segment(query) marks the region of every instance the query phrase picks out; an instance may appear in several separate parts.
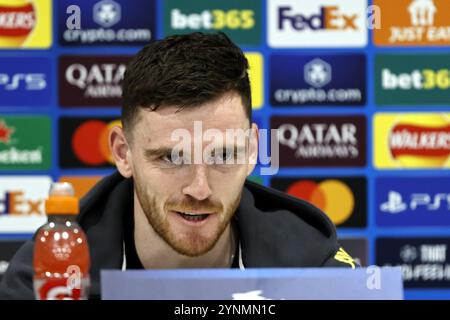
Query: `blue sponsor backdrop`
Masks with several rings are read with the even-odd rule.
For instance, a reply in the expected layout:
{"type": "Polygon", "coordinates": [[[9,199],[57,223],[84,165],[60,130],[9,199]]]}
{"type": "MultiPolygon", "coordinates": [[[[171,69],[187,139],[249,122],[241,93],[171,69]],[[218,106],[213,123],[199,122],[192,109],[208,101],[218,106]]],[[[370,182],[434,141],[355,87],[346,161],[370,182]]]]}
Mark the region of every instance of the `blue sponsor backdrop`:
{"type": "Polygon", "coordinates": [[[155,0],[111,1],[106,0],[102,1],[80,0],[75,1],[69,0],[60,0],[58,12],[58,39],[60,44],[64,46],[73,45],[85,45],[89,46],[96,45],[144,45],[156,37],[155,4],[155,0]],[[79,30],[74,21],[67,18],[72,14],[77,13],[76,9],[70,7],[75,4],[80,8],[81,18],[81,27],[79,30]]]}
{"type": "Polygon", "coordinates": [[[450,226],[450,180],[445,178],[403,177],[381,177],[376,180],[376,215],[377,225],[391,227],[402,227],[413,226],[417,227],[430,226],[450,226]]]}
{"type": "Polygon", "coordinates": [[[53,78],[52,62],[50,58],[44,57],[37,57],[20,54],[20,56],[0,56],[0,110],[8,109],[13,109],[18,106],[29,107],[50,107],[51,103],[51,92],[55,82],[53,78]]]}
{"type": "MultiPolygon", "coordinates": [[[[258,52],[264,56],[264,106],[253,113],[262,127],[268,128],[271,116],[334,115],[348,116],[363,115],[368,119],[367,144],[367,165],[359,168],[330,167],[326,168],[281,168],[276,177],[326,177],[339,176],[346,177],[367,176],[368,212],[367,227],[338,229],[339,236],[343,238],[360,237],[368,239],[368,264],[376,264],[376,239],[380,237],[411,237],[422,238],[433,237],[450,238],[450,228],[439,218],[430,216],[421,226],[414,216],[426,212],[406,212],[390,218],[377,219],[380,205],[388,200],[383,190],[387,191],[389,183],[401,193],[405,203],[409,192],[416,192],[410,185],[412,180],[398,179],[416,176],[434,178],[433,183],[423,183],[428,187],[423,193],[448,192],[450,177],[448,170],[376,170],[373,165],[373,130],[372,118],[376,112],[437,112],[450,110],[449,105],[393,106],[380,108],[375,105],[374,60],[376,53],[448,53],[450,49],[437,47],[421,48],[376,48],[373,44],[373,36],[370,30],[368,45],[362,48],[296,49],[275,49],[268,46],[267,39],[267,21],[263,18],[262,25],[263,40],[259,45],[242,46],[243,51],[258,52]],[[276,105],[272,99],[272,89],[280,88],[301,89],[315,87],[305,82],[302,66],[313,58],[319,58],[329,63],[333,70],[331,82],[321,88],[355,87],[367,92],[360,103],[320,103],[320,108],[313,104],[291,104],[276,105]],[[277,61],[281,57],[293,62],[286,65],[295,67],[271,68],[271,61],[277,61]],[[386,186],[379,186],[376,180],[381,175],[385,180],[386,186]]],[[[93,6],[100,1],[76,1],[62,0],[53,2],[53,44],[48,50],[0,50],[0,74],[25,73],[48,73],[46,89],[39,92],[26,91],[22,80],[19,94],[5,91],[4,85],[0,83],[0,114],[39,114],[51,116],[53,135],[52,140],[53,152],[51,169],[44,171],[0,171],[2,175],[21,175],[48,174],[56,180],[62,175],[103,175],[111,173],[113,169],[62,169],[59,165],[59,140],[68,138],[59,135],[59,118],[64,117],[120,117],[120,108],[61,108],[58,102],[58,85],[54,79],[58,78],[57,64],[60,55],[134,55],[146,41],[139,41],[139,34],[143,37],[149,33],[135,33],[137,40],[131,41],[132,33],[122,41],[116,41],[118,30],[151,30],[151,39],[163,38],[163,12],[165,4],[163,0],[116,0],[121,6],[121,20],[107,28],[109,14],[104,16],[103,26],[93,19],[93,6]],[[90,35],[85,35],[86,42],[64,40],[64,33],[67,28],[67,6],[75,3],[82,8],[82,28],[94,30],[90,35]]],[[[431,287],[424,290],[406,290],[406,298],[450,298],[450,290],[435,290],[431,287]]],[[[0,234],[1,240],[31,238],[31,234],[0,234]]],[[[267,17],[266,0],[261,0],[262,16],[267,17]]],[[[264,185],[270,185],[271,176],[261,176],[264,185]]],[[[444,216],[444,201],[441,201],[442,211],[436,214],[444,216]]],[[[384,243],[380,243],[378,252],[382,252],[384,243]]]]}
{"type": "MultiPolygon", "coordinates": [[[[377,238],[377,256],[376,263],[381,266],[402,265],[403,273],[404,287],[413,289],[422,288],[439,288],[446,289],[450,288],[450,268],[449,257],[450,239],[442,237],[405,237],[399,238],[387,237],[377,238]]],[[[444,291],[440,298],[446,298],[444,291]]],[[[434,296],[439,298],[439,295],[434,296]]]]}
{"type": "Polygon", "coordinates": [[[363,106],[366,102],[366,59],[364,54],[311,55],[291,54],[273,54],[270,58],[270,101],[273,106],[322,105],[356,105],[363,106]]]}

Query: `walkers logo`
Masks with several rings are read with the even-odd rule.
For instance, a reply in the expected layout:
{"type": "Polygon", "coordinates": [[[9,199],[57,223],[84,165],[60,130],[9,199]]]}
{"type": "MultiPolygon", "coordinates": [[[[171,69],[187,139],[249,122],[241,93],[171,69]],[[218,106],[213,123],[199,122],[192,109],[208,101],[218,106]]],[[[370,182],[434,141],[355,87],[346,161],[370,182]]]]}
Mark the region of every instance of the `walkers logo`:
{"type": "Polygon", "coordinates": [[[273,178],[271,181],[271,186],[277,189],[308,202],[325,212],[338,227],[366,227],[367,197],[366,179],[363,177],[341,178],[315,178],[296,179],[294,178],[273,178]]]}
{"type": "Polygon", "coordinates": [[[450,167],[450,163],[449,159],[450,153],[450,114],[414,113],[404,114],[376,114],[374,118],[374,133],[375,141],[374,145],[375,165],[378,168],[446,168],[450,167]]]}
{"type": "Polygon", "coordinates": [[[3,106],[9,107],[14,106],[50,106],[51,92],[52,83],[50,74],[51,70],[50,60],[46,58],[30,58],[2,57],[0,60],[1,69],[0,74],[0,107],[3,106]]]}
{"type": "Polygon", "coordinates": [[[367,35],[366,18],[367,0],[329,0],[323,1],[293,0],[268,0],[267,4],[268,36],[268,41],[271,47],[364,47],[367,43],[367,35]]]}
{"type": "Polygon", "coordinates": [[[61,0],[59,4],[60,11],[59,14],[59,43],[64,45],[145,45],[156,37],[156,32],[155,1],[151,0],[135,0],[131,2],[123,0],[100,0],[96,1],[88,0],[81,0],[75,2],[71,0],[61,0]]]}
{"type": "Polygon", "coordinates": [[[450,226],[450,179],[445,177],[429,178],[411,178],[401,177],[389,178],[378,178],[376,184],[377,224],[381,226],[450,226]]]}
{"type": "Polygon", "coordinates": [[[120,84],[126,69],[126,65],[132,57],[126,56],[62,56],[59,61],[59,93],[60,105],[65,107],[88,106],[120,106],[122,92],[120,84]]]}
{"type": "Polygon", "coordinates": [[[45,0],[0,0],[0,48],[46,48],[50,47],[52,39],[52,9],[51,1],[45,0]]]}
{"type": "Polygon", "coordinates": [[[341,167],[356,166],[361,167],[366,165],[366,120],[364,116],[330,116],[326,117],[312,116],[289,116],[285,117],[272,117],[271,122],[271,129],[278,129],[278,136],[280,147],[280,167],[341,167]]]}
{"type": "Polygon", "coordinates": [[[203,32],[211,31],[216,32],[220,31],[224,32],[238,44],[248,44],[252,45],[261,43],[261,3],[258,1],[216,0],[212,2],[207,0],[186,1],[180,0],[166,0],[164,3],[164,31],[165,35],[176,34],[184,34],[198,31],[203,32]]]}
{"type": "Polygon", "coordinates": [[[409,55],[376,55],[376,103],[382,105],[396,105],[403,104],[407,105],[428,104],[447,104],[450,99],[450,70],[448,62],[450,58],[449,54],[433,54],[409,55]]]}
{"type": "Polygon", "coordinates": [[[60,166],[63,168],[92,168],[113,167],[114,162],[109,149],[108,140],[109,129],[115,126],[120,126],[120,120],[115,120],[111,118],[82,118],[62,117],[59,122],[60,134],[65,139],[60,139],[59,145],[60,153],[60,166]]]}
{"type": "Polygon", "coordinates": [[[271,75],[270,80],[271,104],[275,106],[304,105],[364,105],[366,101],[366,63],[365,56],[361,54],[352,54],[350,55],[324,55],[320,56],[304,55],[272,55],[270,59],[270,69],[271,75]]]}
{"type": "Polygon", "coordinates": [[[32,233],[46,221],[44,202],[48,195],[52,181],[50,177],[46,176],[0,176],[0,232],[11,233],[32,233]]]}
{"type": "Polygon", "coordinates": [[[368,266],[368,240],[365,238],[342,238],[338,240],[340,244],[348,253],[360,266],[364,267],[368,266]]]}
{"type": "Polygon", "coordinates": [[[263,90],[264,85],[263,74],[263,57],[260,53],[254,52],[249,52],[245,54],[249,64],[249,68],[248,73],[251,87],[252,99],[252,109],[258,109],[262,108],[263,104],[263,95],[264,97],[263,90]]]}
{"type": "Polygon", "coordinates": [[[74,194],[76,198],[81,198],[89,191],[94,187],[96,183],[100,181],[102,178],[102,176],[63,176],[58,180],[61,182],[67,182],[71,184],[73,186],[75,194],[74,194]]]}
{"type": "Polygon", "coordinates": [[[41,169],[49,169],[51,165],[51,126],[49,117],[33,116],[4,116],[0,118],[0,170],[41,169]]]}
{"type": "Polygon", "coordinates": [[[383,46],[435,46],[439,45],[446,46],[450,45],[450,3],[446,0],[396,0],[395,2],[390,0],[374,0],[374,5],[380,6],[381,14],[381,20],[382,28],[374,29],[374,41],[376,45],[383,46]]]}
{"type": "Polygon", "coordinates": [[[19,241],[1,240],[0,243],[0,283],[2,280],[2,278],[8,267],[10,261],[17,251],[25,242],[26,241],[19,241]]]}
{"type": "Polygon", "coordinates": [[[450,238],[378,238],[376,242],[376,265],[380,266],[401,266],[403,275],[403,279],[405,288],[450,288],[450,268],[449,257],[450,238]]]}

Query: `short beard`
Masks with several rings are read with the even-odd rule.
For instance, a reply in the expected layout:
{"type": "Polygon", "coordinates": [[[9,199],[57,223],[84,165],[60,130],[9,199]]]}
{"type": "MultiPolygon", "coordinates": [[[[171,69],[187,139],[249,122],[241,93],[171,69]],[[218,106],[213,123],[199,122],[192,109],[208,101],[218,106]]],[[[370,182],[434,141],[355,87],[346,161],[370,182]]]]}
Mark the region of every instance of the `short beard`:
{"type": "MultiPolygon", "coordinates": [[[[218,231],[212,240],[207,240],[194,233],[188,235],[188,242],[185,238],[181,239],[177,238],[175,234],[170,229],[166,214],[165,207],[161,213],[158,204],[157,199],[151,195],[146,195],[139,187],[137,183],[135,183],[135,191],[139,202],[148,222],[161,239],[162,239],[173,249],[180,254],[191,257],[198,257],[208,252],[215,246],[230,222],[241,200],[241,191],[232,202],[231,205],[219,221],[218,231]],[[187,241],[189,245],[185,246],[187,241]]],[[[192,208],[196,207],[203,208],[210,208],[215,206],[208,201],[204,201],[205,205],[200,204],[203,202],[189,201],[183,201],[182,206],[192,208]]]]}

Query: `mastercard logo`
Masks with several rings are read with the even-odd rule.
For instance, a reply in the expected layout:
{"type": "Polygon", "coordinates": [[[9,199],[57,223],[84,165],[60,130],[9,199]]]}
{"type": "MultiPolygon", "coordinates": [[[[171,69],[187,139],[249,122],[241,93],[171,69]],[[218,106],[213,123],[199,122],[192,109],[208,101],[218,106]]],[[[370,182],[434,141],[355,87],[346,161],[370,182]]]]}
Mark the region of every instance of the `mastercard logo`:
{"type": "Polygon", "coordinates": [[[424,166],[443,167],[448,160],[450,155],[450,119],[446,116],[437,114],[437,115],[422,116],[416,115],[406,115],[400,118],[392,127],[389,137],[389,149],[393,159],[406,166],[424,166]]]}
{"type": "Polygon", "coordinates": [[[343,223],[349,219],[353,212],[355,207],[355,199],[352,191],[346,184],[341,181],[333,179],[329,179],[319,183],[309,180],[303,180],[296,182],[289,186],[286,192],[293,196],[304,200],[312,204],[327,214],[333,222],[334,224],[338,225],[343,223]]]}
{"type": "Polygon", "coordinates": [[[110,129],[116,126],[121,126],[120,120],[116,120],[108,123],[100,120],[89,120],[84,122],[79,126],[77,128],[72,135],[71,144],[73,152],[80,162],[88,165],[95,166],[107,164],[115,164],[109,148],[108,139],[110,129]]]}

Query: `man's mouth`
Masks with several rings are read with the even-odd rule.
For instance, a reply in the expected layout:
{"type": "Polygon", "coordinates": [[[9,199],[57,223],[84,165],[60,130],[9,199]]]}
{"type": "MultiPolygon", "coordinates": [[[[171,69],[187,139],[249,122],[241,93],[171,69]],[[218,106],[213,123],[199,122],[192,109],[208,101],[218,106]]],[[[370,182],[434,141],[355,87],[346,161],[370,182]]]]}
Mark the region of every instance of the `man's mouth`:
{"type": "Polygon", "coordinates": [[[188,221],[193,222],[199,222],[204,220],[207,219],[210,214],[200,214],[189,212],[183,212],[175,211],[179,216],[188,221]]]}

